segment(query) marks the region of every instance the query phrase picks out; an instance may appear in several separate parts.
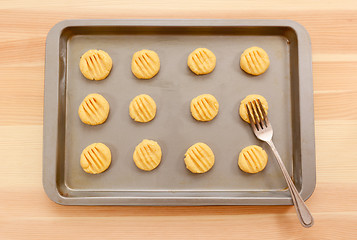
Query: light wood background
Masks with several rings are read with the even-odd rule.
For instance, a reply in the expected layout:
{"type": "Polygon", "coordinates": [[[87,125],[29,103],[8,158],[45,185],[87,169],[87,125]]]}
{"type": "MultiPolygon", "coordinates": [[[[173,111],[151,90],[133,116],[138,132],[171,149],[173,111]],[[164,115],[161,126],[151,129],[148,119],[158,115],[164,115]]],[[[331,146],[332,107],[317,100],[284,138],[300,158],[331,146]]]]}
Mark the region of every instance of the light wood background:
{"type": "Polygon", "coordinates": [[[164,1],[153,0],[147,1],[132,0],[120,1],[63,0],[59,1],[45,0],[20,1],[0,0],[0,186],[0,239],[159,239],[203,239],[207,238],[228,239],[329,239],[357,239],[357,71],[357,2],[353,0],[325,1],[297,0],[245,1],[231,0],[213,1],[209,0],[201,1],[188,0],[164,1]],[[303,24],[311,35],[313,56],[317,165],[317,185],[314,193],[307,203],[315,218],[315,224],[310,230],[300,227],[293,206],[218,206],[196,207],[114,207],[61,206],[49,201],[42,188],[42,134],[45,38],[50,28],[60,20],[81,18],[206,18],[291,19],[303,24]]]}

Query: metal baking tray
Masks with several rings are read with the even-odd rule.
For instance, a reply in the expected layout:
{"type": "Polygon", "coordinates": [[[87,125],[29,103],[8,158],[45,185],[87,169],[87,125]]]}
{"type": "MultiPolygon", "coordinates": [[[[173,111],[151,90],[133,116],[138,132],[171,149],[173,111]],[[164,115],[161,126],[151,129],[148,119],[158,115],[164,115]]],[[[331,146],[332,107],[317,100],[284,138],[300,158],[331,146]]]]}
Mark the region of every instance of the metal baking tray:
{"type": "Polygon", "coordinates": [[[44,124],[43,183],[47,195],[56,203],[67,205],[290,205],[292,201],[283,176],[268,146],[255,138],[248,124],[240,119],[238,109],[241,100],[248,94],[262,94],[269,102],[269,114],[274,130],[274,140],[285,164],[303,198],[307,199],[314,191],[316,174],[315,163],[311,47],[308,33],[300,24],[287,20],[68,20],[59,23],[50,30],[46,43],[44,124]],[[89,49],[101,49],[109,53],[113,61],[113,68],[108,78],[102,81],[90,81],[83,77],[78,66],[81,55],[89,49]],[[111,110],[108,120],[100,126],[89,126],[82,123],[77,114],[78,105],[88,93],[100,93],[109,101],[111,110]],[[112,163],[109,169],[102,174],[92,175],[85,173],[81,168],[79,162],[81,152],[88,144],[101,141],[111,148],[112,163]],[[214,167],[206,174],[192,174],[186,168],[183,160],[185,151],[193,144],[200,141],[207,143],[212,149],[216,158],[214,167]],[[162,148],[163,158],[158,168],[151,172],[145,172],[138,169],[131,158],[135,147],[144,138],[156,140],[162,148]],[[152,80],[138,80],[131,72],[131,59],[134,52],[142,49],[150,49],[157,52],[161,61],[161,70],[152,80]],[[238,153],[245,147],[252,144],[260,145],[268,152],[269,160],[265,170],[257,174],[246,174],[237,167],[238,153]],[[269,54],[271,64],[267,72],[259,76],[251,76],[242,71],[239,66],[240,55],[247,47],[260,46],[269,54]],[[154,120],[145,124],[133,122],[128,113],[128,106],[133,97],[142,93],[150,94],[156,102],[158,110],[154,120]],[[218,116],[211,122],[198,122],[192,118],[189,106],[191,99],[206,92],[216,97],[220,105],[218,116]],[[205,47],[213,51],[217,59],[216,69],[210,74],[201,76],[194,75],[187,66],[187,58],[190,52],[199,47],[205,47]]]}

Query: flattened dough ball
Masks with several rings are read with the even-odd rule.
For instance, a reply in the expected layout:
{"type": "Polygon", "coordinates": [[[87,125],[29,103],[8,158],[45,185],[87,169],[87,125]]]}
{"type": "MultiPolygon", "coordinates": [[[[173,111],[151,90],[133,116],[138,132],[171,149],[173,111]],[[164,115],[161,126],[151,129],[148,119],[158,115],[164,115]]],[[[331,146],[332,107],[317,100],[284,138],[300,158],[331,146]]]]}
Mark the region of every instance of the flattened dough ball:
{"type": "Polygon", "coordinates": [[[132,62],[131,69],[132,67],[132,72],[137,78],[142,79],[150,79],[153,77],[159,72],[160,68],[160,61],[159,57],[157,53],[151,50],[143,49],[143,50],[135,52],[132,58],[132,62]]]}
{"type": "Polygon", "coordinates": [[[185,154],[184,163],[185,161],[186,168],[192,172],[193,173],[204,173],[210,170],[213,166],[215,161],[215,157],[213,152],[209,146],[204,143],[199,142],[193,145],[189,148],[185,154]]]}
{"type": "Polygon", "coordinates": [[[134,162],[139,169],[146,171],[150,171],[154,169],[159,165],[161,161],[162,153],[161,149],[158,143],[152,140],[150,140],[144,139],[141,143],[137,145],[134,152],[133,157],[134,162]]]}
{"type": "Polygon", "coordinates": [[[208,94],[204,94],[196,97],[197,98],[192,99],[190,109],[191,109],[191,113],[194,118],[199,121],[209,121],[216,117],[218,113],[219,108],[219,104],[215,97],[212,95],[208,94]]]}
{"type": "Polygon", "coordinates": [[[102,95],[95,93],[87,95],[80,105],[78,111],[79,116],[82,122],[89,125],[98,125],[103,123],[106,121],[109,114],[109,108],[110,110],[109,104],[105,98],[102,95]]]}
{"type": "Polygon", "coordinates": [[[240,67],[247,73],[253,75],[259,75],[265,72],[268,68],[270,64],[269,56],[268,55],[262,48],[258,47],[250,47],[243,52],[241,56],[240,63],[240,67]]]}
{"type": "Polygon", "coordinates": [[[241,170],[248,173],[256,173],[262,171],[266,166],[268,160],[268,156],[266,152],[260,147],[255,145],[251,145],[251,146],[246,147],[240,152],[238,160],[238,165],[241,170]]]}
{"type": "Polygon", "coordinates": [[[216,58],[213,52],[206,48],[197,48],[188,56],[188,60],[187,62],[188,66],[191,70],[193,72],[198,75],[201,75],[211,73],[214,69],[216,65],[216,58]]]}
{"type": "Polygon", "coordinates": [[[80,70],[85,77],[90,80],[102,80],[106,78],[109,74],[112,68],[112,60],[108,53],[104,51],[100,50],[90,50],[85,53],[82,56],[80,60],[79,67],[80,65],[80,70]]]}
{"type": "MultiPolygon", "coordinates": [[[[268,105],[267,101],[263,96],[254,94],[253,95],[249,95],[241,101],[240,107],[239,109],[239,113],[242,119],[248,123],[250,123],[249,117],[248,114],[246,107],[246,104],[248,104],[248,106],[251,112],[252,112],[252,108],[251,107],[248,103],[254,100],[259,99],[261,102],[266,114],[268,114],[268,105]]],[[[253,108],[256,109],[254,105],[253,104],[253,108]]],[[[255,123],[254,116],[253,118],[253,119],[255,123]]],[[[259,116],[256,117],[259,119],[259,116]]]]}
{"type": "Polygon", "coordinates": [[[139,122],[148,122],[152,120],[155,117],[156,113],[156,103],[149,95],[143,94],[136,96],[131,102],[129,106],[129,112],[130,116],[134,121],[139,122]]]}
{"type": "Polygon", "coordinates": [[[80,159],[80,164],[83,170],[88,173],[93,174],[98,174],[103,172],[110,166],[111,162],[111,152],[110,150],[105,144],[101,143],[93,143],[85,148],[82,152],[80,159]]]}

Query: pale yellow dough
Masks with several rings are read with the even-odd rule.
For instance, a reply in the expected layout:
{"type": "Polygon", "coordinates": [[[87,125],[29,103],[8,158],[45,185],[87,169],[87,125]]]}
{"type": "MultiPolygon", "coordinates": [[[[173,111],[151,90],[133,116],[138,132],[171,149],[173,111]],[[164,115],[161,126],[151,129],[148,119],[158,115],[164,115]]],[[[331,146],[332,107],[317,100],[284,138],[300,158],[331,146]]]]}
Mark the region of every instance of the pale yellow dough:
{"type": "Polygon", "coordinates": [[[133,157],[134,162],[139,169],[146,171],[150,171],[154,169],[159,165],[161,161],[162,153],[161,149],[158,143],[152,140],[150,140],[144,139],[141,143],[137,145],[134,152],[133,157]]]}
{"type": "Polygon", "coordinates": [[[131,102],[129,106],[129,112],[130,116],[134,121],[141,122],[148,122],[152,120],[155,116],[156,114],[156,103],[149,95],[143,94],[136,96],[131,102]]]}
{"type": "Polygon", "coordinates": [[[201,75],[211,73],[214,69],[216,65],[216,58],[213,52],[206,48],[197,48],[188,56],[188,60],[187,62],[188,66],[191,70],[193,72],[198,75],[201,75]]]}
{"type": "Polygon", "coordinates": [[[266,166],[268,160],[268,156],[266,152],[260,147],[255,145],[251,145],[251,146],[246,147],[240,152],[238,160],[238,165],[241,170],[248,173],[256,173],[262,171],[266,166]]]}
{"type": "Polygon", "coordinates": [[[91,174],[96,174],[104,172],[110,165],[111,163],[111,152],[110,150],[105,144],[101,143],[93,143],[85,148],[82,152],[80,159],[80,164],[84,171],[91,174]]]}
{"type": "Polygon", "coordinates": [[[79,67],[80,65],[80,70],[85,77],[90,80],[102,80],[106,78],[109,74],[112,68],[112,60],[108,53],[104,51],[100,50],[90,50],[85,53],[82,56],[80,60],[79,67]]]}
{"type": "Polygon", "coordinates": [[[210,170],[214,164],[215,160],[215,157],[210,147],[204,143],[199,142],[190,147],[185,154],[184,163],[185,161],[186,168],[192,172],[193,173],[204,173],[210,170]]]}
{"type": "Polygon", "coordinates": [[[151,50],[144,49],[142,50],[134,53],[134,54],[132,58],[132,65],[131,63],[132,72],[137,78],[142,79],[150,79],[153,77],[159,72],[160,68],[160,61],[159,57],[157,53],[151,50]]]}
{"type": "Polygon", "coordinates": [[[241,56],[240,62],[240,66],[246,73],[254,75],[259,75],[265,72],[268,68],[270,64],[269,56],[268,55],[262,48],[258,47],[251,47],[247,49],[246,49],[241,56]]]}
{"type": "MultiPolygon", "coordinates": [[[[249,117],[248,114],[246,107],[246,104],[248,104],[248,106],[251,112],[252,112],[252,109],[250,105],[250,104],[247,103],[257,99],[259,99],[260,100],[264,109],[267,115],[268,113],[268,105],[267,101],[263,96],[254,94],[253,95],[249,95],[241,101],[240,107],[239,109],[239,113],[242,119],[247,122],[250,123],[249,117]]],[[[252,114],[252,117],[255,123],[254,117],[252,114]]],[[[253,104],[253,109],[256,109],[254,105],[253,104]]],[[[257,116],[258,120],[260,119],[259,116],[257,116]]],[[[258,102],[257,103],[258,105],[258,102]]]]}
{"type": "Polygon", "coordinates": [[[215,97],[212,95],[208,94],[204,94],[196,97],[197,98],[192,99],[190,109],[191,109],[191,113],[194,118],[199,121],[209,121],[216,117],[218,113],[219,108],[219,104],[215,97]]]}
{"type": "Polygon", "coordinates": [[[109,112],[109,108],[110,110],[109,104],[105,98],[102,95],[95,93],[87,95],[80,105],[78,111],[79,116],[82,122],[89,125],[98,125],[104,123],[107,119],[109,112]]]}

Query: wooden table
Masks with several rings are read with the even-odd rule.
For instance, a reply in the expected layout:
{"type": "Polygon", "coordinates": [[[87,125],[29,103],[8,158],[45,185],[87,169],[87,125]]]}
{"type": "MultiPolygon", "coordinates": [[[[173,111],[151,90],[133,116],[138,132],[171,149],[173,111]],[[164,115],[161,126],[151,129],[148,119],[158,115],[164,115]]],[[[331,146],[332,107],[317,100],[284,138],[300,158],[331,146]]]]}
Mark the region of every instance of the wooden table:
{"type": "Polygon", "coordinates": [[[202,238],[235,239],[261,238],[266,239],[357,239],[357,108],[355,104],[357,100],[357,5],[356,0],[324,1],[290,1],[286,0],[258,1],[191,1],[140,1],[136,0],[114,1],[100,1],[2,0],[0,6],[0,162],[0,239],[103,239],[107,238],[196,239],[202,238]],[[45,38],[50,28],[56,23],[64,19],[77,19],[81,18],[206,18],[291,19],[297,21],[305,26],[311,35],[313,55],[317,165],[317,185],[314,193],[307,203],[315,218],[315,225],[310,229],[303,229],[298,222],[294,208],[290,206],[223,206],[189,207],[60,206],[47,199],[42,187],[42,134],[45,38]]]}

